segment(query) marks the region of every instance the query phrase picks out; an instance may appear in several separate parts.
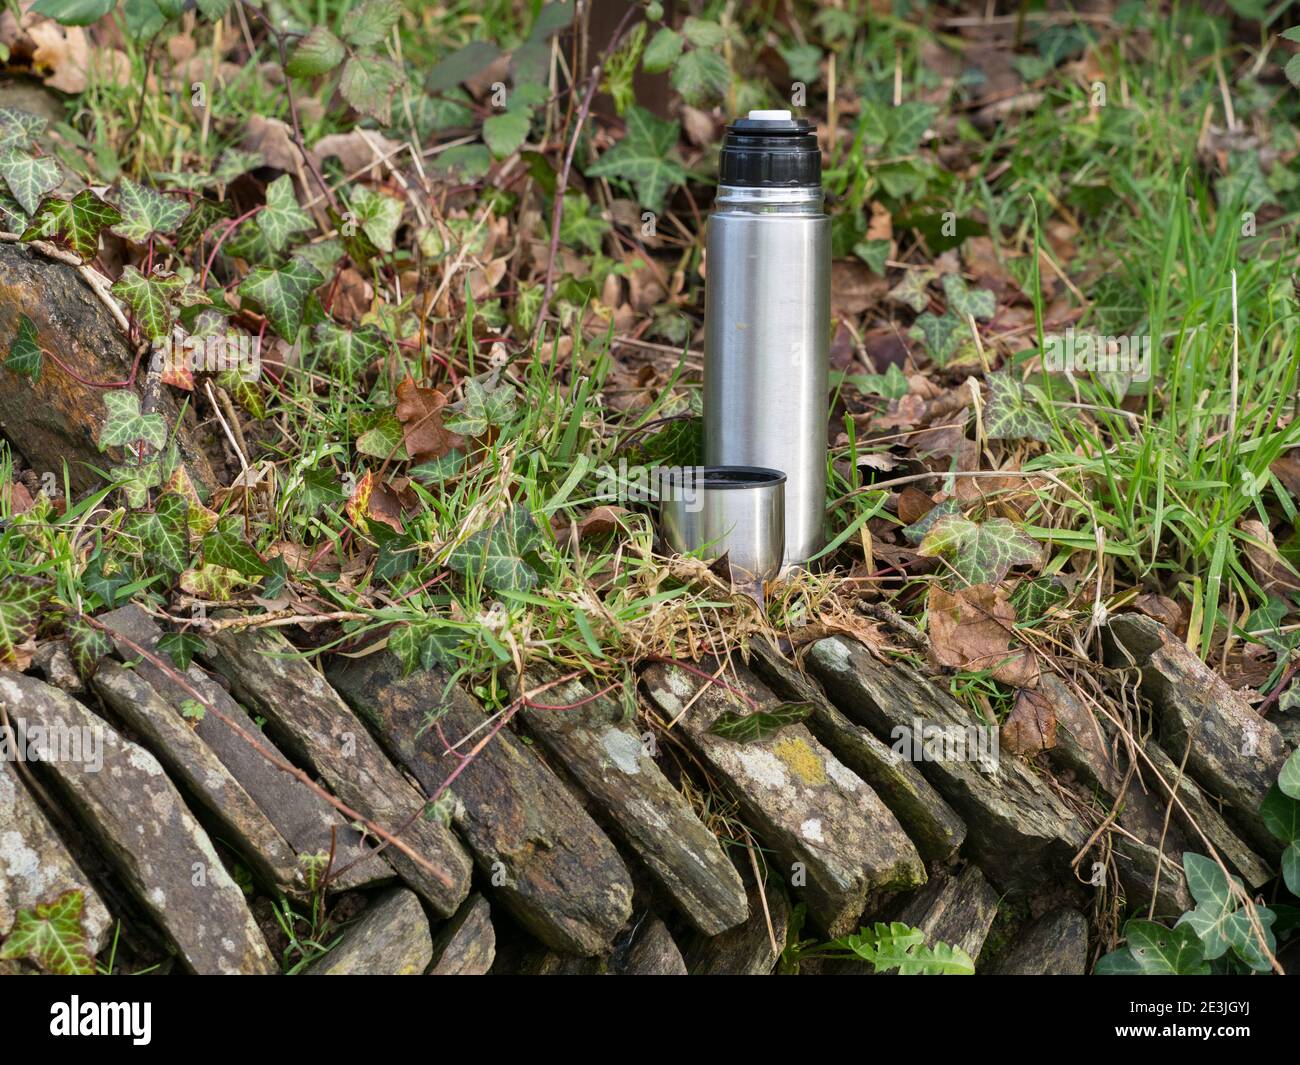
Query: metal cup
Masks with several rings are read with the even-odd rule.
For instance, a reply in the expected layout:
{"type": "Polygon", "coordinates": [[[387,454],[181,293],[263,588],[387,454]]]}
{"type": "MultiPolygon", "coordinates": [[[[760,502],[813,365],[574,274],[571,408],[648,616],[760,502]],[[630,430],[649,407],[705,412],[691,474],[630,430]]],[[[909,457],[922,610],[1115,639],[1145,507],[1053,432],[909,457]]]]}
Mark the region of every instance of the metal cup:
{"type": "Polygon", "coordinates": [[[702,552],[713,559],[727,554],[735,584],[758,585],[777,576],[782,566],[785,536],[785,472],[769,468],[742,466],[707,466],[680,468],[660,486],[660,523],[663,542],[672,550],[682,553],[702,552]]]}

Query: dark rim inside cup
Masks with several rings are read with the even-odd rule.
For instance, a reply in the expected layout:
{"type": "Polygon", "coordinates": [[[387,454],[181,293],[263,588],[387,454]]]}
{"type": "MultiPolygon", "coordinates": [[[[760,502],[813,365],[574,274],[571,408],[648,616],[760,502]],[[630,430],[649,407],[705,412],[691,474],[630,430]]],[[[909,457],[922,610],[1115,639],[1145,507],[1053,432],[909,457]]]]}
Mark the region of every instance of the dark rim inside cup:
{"type": "Polygon", "coordinates": [[[703,468],[700,486],[707,489],[737,489],[775,486],[784,483],[787,478],[784,472],[770,468],[743,466],[708,466],[703,468]]]}

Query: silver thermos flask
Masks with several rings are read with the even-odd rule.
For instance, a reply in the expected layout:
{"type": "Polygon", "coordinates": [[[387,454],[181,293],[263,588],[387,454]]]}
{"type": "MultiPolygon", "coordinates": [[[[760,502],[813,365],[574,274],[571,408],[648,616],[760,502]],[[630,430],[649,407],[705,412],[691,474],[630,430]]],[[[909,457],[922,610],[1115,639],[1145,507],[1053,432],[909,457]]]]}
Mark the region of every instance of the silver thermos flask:
{"type": "Polygon", "coordinates": [[[721,153],[719,187],[707,231],[704,378],[704,465],[769,467],[786,472],[783,570],[808,560],[824,546],[827,446],[830,267],[830,222],[823,210],[820,151],[812,124],[785,111],[753,111],[728,127],[721,153]]]}

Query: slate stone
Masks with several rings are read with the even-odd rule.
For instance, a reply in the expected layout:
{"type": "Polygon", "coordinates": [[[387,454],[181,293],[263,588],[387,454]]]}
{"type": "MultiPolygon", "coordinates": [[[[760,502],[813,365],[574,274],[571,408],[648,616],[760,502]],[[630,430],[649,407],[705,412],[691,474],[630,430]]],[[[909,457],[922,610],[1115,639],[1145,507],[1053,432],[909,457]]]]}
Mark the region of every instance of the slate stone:
{"type": "Polygon", "coordinates": [[[406,888],[396,887],[386,891],[371,903],[357,920],[344,931],[341,941],[325,955],[306,968],[303,975],[423,975],[433,956],[433,946],[429,925],[418,897],[406,888]]]}
{"type": "Polygon", "coordinates": [[[432,953],[434,960],[429,970],[429,975],[487,975],[496,957],[496,940],[489,904],[481,895],[473,894],[465,901],[455,915],[440,928],[434,940],[432,953]]]}
{"type": "Polygon", "coordinates": [[[1082,975],[1086,972],[1088,937],[1088,926],[1084,915],[1073,909],[1061,908],[1045,914],[1021,931],[1012,945],[988,972],[995,975],[1082,975]]]}

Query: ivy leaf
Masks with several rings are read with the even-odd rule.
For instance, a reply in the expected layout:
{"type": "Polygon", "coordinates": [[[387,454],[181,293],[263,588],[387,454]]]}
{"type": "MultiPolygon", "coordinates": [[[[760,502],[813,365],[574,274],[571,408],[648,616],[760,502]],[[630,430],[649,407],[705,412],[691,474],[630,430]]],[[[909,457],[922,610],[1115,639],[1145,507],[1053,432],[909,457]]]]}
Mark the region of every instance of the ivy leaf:
{"type": "Polygon", "coordinates": [[[232,211],[228,201],[215,201],[203,196],[195,200],[189,214],[177,230],[175,236],[176,246],[182,250],[188,249],[197,244],[210,228],[218,222],[231,216],[232,211]]]}
{"type": "Polygon", "coordinates": [[[1001,517],[980,524],[952,514],[938,520],[919,546],[918,553],[928,557],[945,556],[958,574],[970,584],[997,584],[1012,566],[1033,564],[1039,561],[1040,551],[1038,544],[1018,530],[1010,520],[1001,517]]]}
{"type": "Polygon", "coordinates": [[[268,246],[275,252],[281,252],[297,233],[309,231],[315,227],[312,218],[299,206],[290,176],[285,174],[273,181],[267,188],[265,208],[256,215],[256,223],[268,246]]]}
{"type": "Polygon", "coordinates": [[[34,138],[42,132],[48,124],[48,119],[18,108],[7,106],[0,106],[0,156],[12,149],[24,150],[32,144],[34,138]]]}
{"type": "Polygon", "coordinates": [[[962,341],[968,334],[968,323],[950,310],[940,317],[928,312],[920,314],[909,331],[909,336],[922,341],[931,357],[940,367],[944,366],[960,346],[962,341]]]}
{"type": "Polygon", "coordinates": [[[229,8],[231,0],[197,0],[197,6],[199,10],[208,20],[213,21],[223,17],[229,8]]]}
{"type": "Polygon", "coordinates": [[[599,253],[603,236],[611,229],[610,223],[600,216],[599,208],[593,206],[584,192],[565,193],[565,207],[560,228],[560,240],[567,247],[584,246],[593,253],[599,253]]]}
{"type": "Polygon", "coordinates": [[[1284,851],[1281,860],[1281,869],[1284,881],[1289,891],[1294,895],[1300,896],[1300,842],[1291,842],[1284,851]]]}
{"type": "Polygon", "coordinates": [[[1283,794],[1295,800],[1300,800],[1300,750],[1293,752],[1284,765],[1278,778],[1277,785],[1283,794]]]}
{"type": "Polygon", "coordinates": [[[178,581],[179,587],[188,594],[200,599],[219,602],[229,600],[240,590],[251,583],[234,570],[216,565],[206,564],[182,573],[178,581]]]}
{"type": "Polygon", "coordinates": [[[891,247],[891,241],[883,239],[874,239],[857,242],[853,248],[853,252],[876,274],[883,277],[886,271],[886,265],[891,247]]]}
{"type": "Polygon", "coordinates": [[[404,208],[403,201],[395,197],[361,186],[351,192],[351,203],[354,216],[363,231],[380,251],[391,253],[394,249],[394,238],[402,217],[404,208]]]}
{"type": "Polygon", "coordinates": [[[515,506],[495,526],[478,531],[453,550],[447,561],[448,567],[472,581],[480,578],[489,587],[498,591],[527,591],[536,584],[537,574],[522,556],[541,545],[541,537],[527,507],[515,506]]]}
{"type": "Polygon", "coordinates": [[[996,312],[996,301],[993,293],[985,289],[970,289],[964,279],[955,273],[943,276],[943,288],[947,297],[949,310],[964,318],[969,314],[979,320],[990,320],[996,312]]]}
{"type": "Polygon", "coordinates": [[[82,618],[75,618],[68,624],[67,629],[70,656],[79,675],[84,679],[92,675],[96,666],[100,660],[112,652],[113,643],[103,631],[91,625],[82,618]]]}
{"type": "Polygon", "coordinates": [[[962,510],[960,505],[956,499],[949,498],[936,505],[914,523],[905,527],[903,531],[907,540],[915,545],[921,543],[934,525],[943,518],[954,515],[961,516],[962,510]]]}
{"type": "Polygon", "coordinates": [[[888,294],[889,298],[910,308],[918,314],[926,310],[929,303],[928,284],[937,276],[933,269],[927,267],[905,271],[903,278],[888,294]]]}
{"type": "Polygon", "coordinates": [[[516,409],[515,393],[512,386],[505,383],[489,390],[478,378],[468,378],[465,384],[465,395],[461,411],[443,418],[444,427],[454,433],[468,437],[484,436],[490,426],[506,424],[513,416],[516,409]]]}
{"type": "Polygon", "coordinates": [[[350,10],[343,19],[340,30],[344,38],[355,47],[371,47],[383,41],[392,27],[401,19],[402,7],[398,0],[366,0],[362,4],[350,10]]]}
{"type": "Polygon", "coordinates": [[[110,481],[113,487],[121,489],[126,496],[129,508],[138,508],[146,505],[149,489],[156,487],[162,483],[162,473],[156,456],[151,456],[143,461],[125,463],[112,467],[110,471],[110,481]]]}
{"type": "Polygon", "coordinates": [[[910,102],[886,109],[885,117],[888,128],[887,137],[890,153],[894,155],[906,155],[915,151],[926,131],[933,122],[938,113],[937,105],[918,102],[910,102]]]}
{"type": "Polygon", "coordinates": [[[403,72],[390,61],[372,56],[352,56],[344,67],[339,87],[344,98],[358,111],[374,118],[385,127],[391,123],[391,95],[406,80],[403,72]]]}
{"type": "Polygon", "coordinates": [[[910,388],[907,378],[897,363],[891,363],[885,374],[856,374],[846,376],[845,381],[855,387],[865,395],[874,395],[889,399],[898,399],[908,394],[910,388]]]}
{"type": "Polygon", "coordinates": [[[531,126],[532,110],[522,107],[515,107],[487,118],[483,124],[483,138],[494,158],[500,159],[508,157],[520,148],[526,140],[531,126]]]}
{"type": "Polygon", "coordinates": [[[111,291],[127,303],[147,337],[156,344],[170,338],[174,319],[172,301],[185,287],[185,281],[177,275],[143,274],[133,266],[127,265],[117,283],[112,286],[111,291]]]}
{"type": "Polygon", "coordinates": [[[146,415],[140,413],[138,396],[132,391],[124,389],[105,390],[103,397],[108,415],[100,431],[98,442],[101,451],[111,446],[123,446],[141,440],[156,448],[164,447],[167,437],[167,426],[161,415],[154,413],[146,415]]]}
{"type": "Polygon", "coordinates": [[[236,148],[227,148],[220,155],[212,172],[210,184],[227,184],[243,174],[264,165],[265,159],[260,151],[248,151],[236,148]]]}
{"type": "Polygon", "coordinates": [[[1018,620],[1028,622],[1043,618],[1052,607],[1068,598],[1069,592],[1064,583],[1056,576],[1048,576],[1019,582],[1011,597],[1011,602],[1018,620]]]}
{"type": "Polygon", "coordinates": [[[189,559],[188,526],[188,502],[184,496],[174,491],[160,495],[153,512],[137,512],[130,515],[128,530],[131,534],[139,537],[144,547],[146,560],[177,574],[185,569],[189,559]]]}
{"type": "Polygon", "coordinates": [[[48,156],[35,157],[12,149],[0,156],[0,173],[18,202],[29,214],[35,211],[43,195],[57,187],[62,182],[62,173],[55,159],[48,156]]]}
{"type": "Polygon", "coordinates": [[[674,65],[670,80],[672,86],[688,104],[698,107],[723,98],[731,82],[731,71],[724,57],[719,52],[697,47],[681,56],[674,65]]]}
{"type": "Polygon", "coordinates": [[[404,430],[402,424],[392,412],[385,412],[379,416],[371,427],[358,436],[356,442],[356,450],[361,454],[386,460],[390,458],[399,461],[406,460],[409,456],[404,445],[404,430]]]}
{"type": "Polygon", "coordinates": [[[118,591],[130,583],[130,576],[123,570],[119,568],[108,574],[104,573],[104,555],[96,554],[87,564],[81,575],[80,583],[85,592],[99,598],[103,605],[110,608],[114,606],[118,591]]]}
{"type": "Polygon", "coordinates": [[[38,380],[42,369],[42,351],[39,344],[35,325],[27,315],[23,314],[19,316],[18,328],[4,363],[5,368],[17,374],[28,376],[34,382],[38,380]]]}
{"type": "Polygon", "coordinates": [[[786,702],[765,710],[756,710],[746,714],[726,710],[716,718],[708,730],[712,734],[741,743],[757,742],[775,735],[780,729],[807,719],[813,713],[813,704],[805,702],[786,702]]]}
{"type": "Polygon", "coordinates": [[[1208,961],[1222,956],[1230,945],[1228,930],[1229,919],[1236,908],[1229,879],[1214,861],[1188,851],[1183,856],[1183,864],[1189,891],[1198,905],[1180,918],[1179,924],[1192,928],[1203,945],[1204,956],[1208,961]]]}
{"type": "Polygon", "coordinates": [[[388,344],[381,330],[372,324],[353,329],[347,329],[331,321],[319,323],[315,328],[315,336],[322,354],[330,358],[350,376],[388,354],[388,344]]]}
{"type": "Polygon", "coordinates": [[[186,671],[197,653],[205,650],[205,640],[196,634],[187,632],[168,632],[159,637],[156,646],[160,652],[167,655],[180,671],[186,671]]]}
{"type": "Polygon", "coordinates": [[[278,268],[260,266],[253,269],[240,284],[238,292],[260,305],[275,331],[286,340],[294,341],[301,326],[305,307],[308,298],[316,288],[324,282],[324,276],[313,266],[300,258],[292,258],[285,266],[278,268]]]}
{"type": "Polygon", "coordinates": [[[272,569],[244,539],[242,519],[237,515],[228,515],[220,520],[215,528],[202,542],[204,563],[232,570],[245,577],[264,577],[272,574],[272,569]]]}
{"type": "Polygon", "coordinates": [[[610,177],[632,183],[641,204],[651,211],[661,211],[668,189],[685,181],[686,171],[676,151],[679,128],[678,122],[661,120],[645,108],[634,106],[626,113],[627,131],[625,136],[586,170],[587,175],[610,177]]]}
{"type": "Polygon", "coordinates": [[[0,583],[0,665],[16,665],[19,661],[19,647],[34,635],[47,594],[43,587],[10,577],[0,583]]]}
{"type": "Polygon", "coordinates": [[[1286,795],[1277,785],[1273,784],[1260,807],[1260,817],[1268,831],[1284,844],[1300,841],[1300,802],[1286,795]]]}
{"type": "Polygon", "coordinates": [[[438,666],[454,668],[456,664],[455,652],[461,641],[461,636],[457,631],[435,621],[423,621],[398,626],[389,636],[387,648],[402,664],[404,674],[413,673],[417,668],[428,670],[438,666]]]}
{"type": "Polygon", "coordinates": [[[986,379],[990,389],[990,396],[983,413],[984,427],[988,438],[1016,440],[1031,439],[1047,442],[1051,436],[1051,427],[1046,418],[1035,406],[1031,406],[1029,397],[1023,384],[1005,372],[988,374],[986,379]]]}
{"type": "Polygon", "coordinates": [[[30,959],[48,972],[57,975],[94,975],[94,961],[82,923],[84,893],[78,889],[70,889],[49,903],[38,903],[31,909],[17,910],[11,931],[0,949],[0,959],[30,959]]]}
{"type": "Polygon", "coordinates": [[[1130,952],[1143,973],[1147,975],[1207,975],[1210,967],[1205,960],[1203,947],[1192,928],[1183,925],[1170,929],[1153,922],[1131,919],[1123,928],[1130,952]]]}
{"type": "Polygon", "coordinates": [[[39,205],[30,224],[21,236],[24,241],[44,239],[67,247],[87,263],[98,253],[100,232],[105,228],[122,222],[122,215],[117,209],[86,189],[76,195],[70,201],[48,198],[39,205]]]}
{"type": "Polygon", "coordinates": [[[306,78],[324,74],[338,66],[346,55],[345,46],[326,27],[317,25],[299,41],[288,59],[286,70],[291,77],[306,78]]]}
{"type": "Polygon", "coordinates": [[[178,196],[165,194],[154,188],[136,183],[123,177],[117,188],[114,204],[122,214],[122,221],[113,226],[113,232],[137,244],[144,244],[155,234],[170,234],[178,228],[190,212],[188,202],[178,196]]]}

